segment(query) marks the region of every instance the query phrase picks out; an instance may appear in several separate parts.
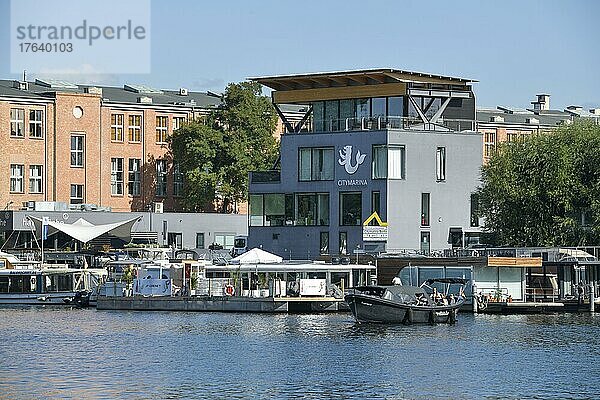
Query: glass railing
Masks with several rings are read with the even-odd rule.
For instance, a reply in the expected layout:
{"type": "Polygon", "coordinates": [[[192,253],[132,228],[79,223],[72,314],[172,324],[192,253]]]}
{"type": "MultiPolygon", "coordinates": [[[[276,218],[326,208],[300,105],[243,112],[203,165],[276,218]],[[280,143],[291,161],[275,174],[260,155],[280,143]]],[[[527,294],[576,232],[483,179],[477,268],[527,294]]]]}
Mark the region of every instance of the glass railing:
{"type": "Polygon", "coordinates": [[[250,182],[254,184],[269,183],[276,183],[280,182],[280,171],[276,170],[270,171],[256,171],[250,173],[250,182]]]}
{"type": "Polygon", "coordinates": [[[454,132],[475,131],[475,121],[466,119],[452,119],[440,118],[434,123],[423,123],[422,119],[418,117],[380,116],[378,117],[358,117],[337,119],[319,120],[308,121],[307,123],[299,133],[337,132],[352,131],[368,131],[390,129],[402,129],[426,131],[450,131],[454,132]]]}

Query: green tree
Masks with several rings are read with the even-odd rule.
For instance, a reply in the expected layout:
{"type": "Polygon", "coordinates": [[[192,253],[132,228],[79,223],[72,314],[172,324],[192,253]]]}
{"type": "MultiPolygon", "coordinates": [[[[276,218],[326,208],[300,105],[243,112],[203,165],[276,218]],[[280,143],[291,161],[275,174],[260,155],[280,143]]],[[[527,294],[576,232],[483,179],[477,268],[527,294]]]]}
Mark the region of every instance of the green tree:
{"type": "Polygon", "coordinates": [[[249,171],[270,169],[276,159],[279,145],[273,136],[276,127],[277,117],[269,98],[261,95],[261,85],[253,82],[229,83],[223,96],[223,102],[219,107],[209,113],[203,121],[195,121],[185,125],[175,132],[170,142],[174,160],[178,162],[185,179],[184,194],[184,205],[186,209],[196,211],[209,208],[217,200],[222,212],[228,212],[232,203],[247,200],[248,176],[249,171]]]}
{"type": "Polygon", "coordinates": [[[491,234],[494,244],[513,246],[569,246],[600,244],[600,150],[600,126],[590,123],[578,122],[549,133],[537,134],[518,142],[510,142],[500,145],[496,153],[482,169],[482,184],[479,193],[481,215],[485,218],[485,230],[491,234]]]}

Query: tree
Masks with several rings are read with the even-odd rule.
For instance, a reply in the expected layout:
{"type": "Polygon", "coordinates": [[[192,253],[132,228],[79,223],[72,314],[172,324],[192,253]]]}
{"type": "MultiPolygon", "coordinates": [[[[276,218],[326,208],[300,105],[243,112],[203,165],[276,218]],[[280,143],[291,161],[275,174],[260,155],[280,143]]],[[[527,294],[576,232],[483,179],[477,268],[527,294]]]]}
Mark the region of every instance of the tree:
{"type": "Polygon", "coordinates": [[[261,94],[261,85],[255,82],[229,83],[223,96],[223,102],[219,107],[209,113],[203,121],[195,121],[185,125],[172,135],[171,144],[174,160],[178,162],[185,181],[184,192],[184,208],[195,211],[205,209],[219,199],[221,212],[229,212],[231,203],[243,201],[247,198],[248,184],[248,172],[256,170],[262,170],[271,168],[277,156],[278,144],[273,135],[278,117],[269,99],[261,94]]]}
{"type": "Polygon", "coordinates": [[[485,230],[491,234],[496,245],[519,246],[570,246],[600,244],[600,150],[600,126],[590,123],[580,122],[562,127],[550,133],[535,134],[521,141],[503,143],[482,170],[482,185],[478,191],[479,196],[481,216],[485,218],[485,230]]]}

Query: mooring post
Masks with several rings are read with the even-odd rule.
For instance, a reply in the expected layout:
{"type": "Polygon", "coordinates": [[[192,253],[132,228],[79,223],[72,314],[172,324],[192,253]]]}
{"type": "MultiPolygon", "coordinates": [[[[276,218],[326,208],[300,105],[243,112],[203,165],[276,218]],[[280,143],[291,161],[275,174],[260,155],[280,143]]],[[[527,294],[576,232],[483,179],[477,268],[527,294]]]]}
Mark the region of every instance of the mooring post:
{"type": "Polygon", "coordinates": [[[590,297],[589,295],[590,303],[590,313],[594,313],[595,311],[595,291],[596,287],[595,282],[592,282],[590,285],[590,297]]]}
{"type": "Polygon", "coordinates": [[[477,314],[478,313],[477,294],[476,289],[477,291],[476,285],[472,285],[472,303],[473,313],[477,314]]]}

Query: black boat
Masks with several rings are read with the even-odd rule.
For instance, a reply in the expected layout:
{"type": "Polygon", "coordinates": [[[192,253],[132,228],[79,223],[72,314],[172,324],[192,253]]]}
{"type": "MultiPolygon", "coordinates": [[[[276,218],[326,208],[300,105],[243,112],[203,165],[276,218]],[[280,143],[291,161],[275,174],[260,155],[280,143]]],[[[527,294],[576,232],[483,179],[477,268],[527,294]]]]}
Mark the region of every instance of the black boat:
{"type": "Polygon", "coordinates": [[[458,310],[465,302],[464,287],[468,280],[457,278],[439,278],[426,280],[420,287],[410,286],[362,286],[349,289],[345,299],[358,323],[402,323],[406,324],[419,323],[444,323],[455,324],[458,310]],[[436,283],[447,284],[445,293],[439,292],[431,286],[436,283]],[[449,294],[450,285],[461,285],[457,294],[449,294]],[[431,296],[425,289],[431,289],[431,296]]]}

